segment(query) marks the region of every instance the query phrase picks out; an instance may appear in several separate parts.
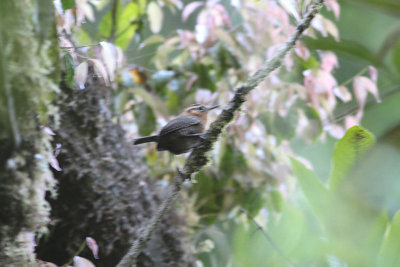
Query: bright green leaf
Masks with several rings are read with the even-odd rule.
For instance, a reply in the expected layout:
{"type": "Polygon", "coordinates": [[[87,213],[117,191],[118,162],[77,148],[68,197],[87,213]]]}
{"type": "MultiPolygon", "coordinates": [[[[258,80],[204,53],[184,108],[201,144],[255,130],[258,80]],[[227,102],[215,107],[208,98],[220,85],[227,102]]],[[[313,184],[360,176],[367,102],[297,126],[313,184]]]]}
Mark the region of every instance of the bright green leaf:
{"type": "Polygon", "coordinates": [[[309,56],[307,60],[306,61],[299,57],[301,64],[304,69],[318,69],[319,67],[319,63],[313,56],[309,56]]]}
{"type": "Polygon", "coordinates": [[[123,49],[125,49],[128,45],[130,41],[133,37],[138,27],[138,25],[134,23],[135,19],[137,19],[139,15],[140,12],[138,4],[133,1],[132,1],[126,5],[122,12],[122,13],[118,19],[118,28],[116,37],[115,44],[123,49]]]}
{"type": "MultiPolygon", "coordinates": [[[[98,33],[99,37],[96,39],[103,39],[107,37],[110,37],[111,33],[112,25],[113,25],[112,16],[113,11],[111,10],[109,10],[103,17],[100,22],[99,24],[98,33]]],[[[122,5],[119,0],[117,3],[116,10],[115,14],[116,18],[120,17],[120,16],[122,12],[122,5]]],[[[115,26],[115,32],[118,28],[118,20],[115,26]]]]}
{"type": "Polygon", "coordinates": [[[134,35],[138,26],[135,22],[141,12],[137,3],[133,2],[129,2],[125,7],[118,1],[115,14],[116,20],[114,29],[113,26],[113,9],[109,10],[100,22],[98,31],[99,39],[102,39],[110,37],[115,37],[115,44],[123,49],[125,49],[134,35]]]}
{"type": "Polygon", "coordinates": [[[91,44],[92,42],[92,40],[89,34],[82,28],[83,29],[80,29],[77,33],[77,38],[78,38],[80,43],[83,44],[91,44]]]}
{"type": "Polygon", "coordinates": [[[75,7],[75,0],[61,0],[63,10],[67,10],[72,8],[75,7]]]}
{"type": "Polygon", "coordinates": [[[356,162],[375,142],[375,138],[371,133],[364,129],[359,126],[354,126],[348,130],[345,135],[342,139],[338,141],[335,147],[332,163],[333,166],[330,178],[330,188],[335,191],[340,185],[349,173],[356,162]]]}

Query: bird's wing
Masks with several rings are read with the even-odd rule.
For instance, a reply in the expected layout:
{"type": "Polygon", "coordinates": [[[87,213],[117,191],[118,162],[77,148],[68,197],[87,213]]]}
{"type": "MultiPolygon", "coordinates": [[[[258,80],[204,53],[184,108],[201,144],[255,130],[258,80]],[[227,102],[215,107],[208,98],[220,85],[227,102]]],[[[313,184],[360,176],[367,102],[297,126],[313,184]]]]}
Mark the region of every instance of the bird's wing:
{"type": "Polygon", "coordinates": [[[196,125],[200,124],[201,123],[201,119],[195,116],[182,115],[170,121],[167,125],[163,127],[159,134],[160,136],[169,134],[176,131],[196,125]]]}

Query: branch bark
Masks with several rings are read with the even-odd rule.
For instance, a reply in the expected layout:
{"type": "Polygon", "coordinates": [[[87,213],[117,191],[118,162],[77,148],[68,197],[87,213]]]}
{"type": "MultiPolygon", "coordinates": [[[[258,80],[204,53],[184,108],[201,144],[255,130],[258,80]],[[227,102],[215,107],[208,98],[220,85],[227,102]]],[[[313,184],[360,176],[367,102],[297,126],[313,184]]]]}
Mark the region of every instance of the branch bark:
{"type": "Polygon", "coordinates": [[[190,179],[191,175],[198,171],[207,164],[208,160],[206,153],[212,149],[213,142],[215,143],[222,131],[230,122],[233,119],[235,111],[239,110],[249,92],[255,88],[273,71],[282,65],[282,61],[285,56],[294,46],[301,37],[306,29],[309,27],[312,20],[324,4],[325,0],[314,0],[307,12],[297,26],[295,30],[286,42],[273,58],[265,62],[263,66],[250,77],[243,85],[236,89],[235,95],[215,121],[211,125],[202,144],[193,150],[187,160],[183,169],[178,171],[174,179],[174,187],[169,193],[167,198],[163,201],[159,208],[150,221],[142,231],[139,237],[132,245],[128,252],[123,258],[117,266],[118,267],[132,266],[136,264],[136,259],[145,246],[148,241],[166,212],[170,209],[175,202],[181,189],[182,184],[186,179],[190,179]]]}

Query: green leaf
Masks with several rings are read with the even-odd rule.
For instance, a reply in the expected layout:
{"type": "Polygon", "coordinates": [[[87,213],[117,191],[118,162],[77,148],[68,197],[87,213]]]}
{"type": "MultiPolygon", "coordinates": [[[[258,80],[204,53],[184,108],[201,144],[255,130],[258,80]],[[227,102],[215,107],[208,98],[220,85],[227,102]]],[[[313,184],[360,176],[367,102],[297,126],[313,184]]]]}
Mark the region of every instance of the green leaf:
{"type": "Polygon", "coordinates": [[[65,77],[64,79],[68,86],[72,88],[74,85],[74,70],[75,70],[74,66],[74,62],[72,57],[69,52],[65,52],[63,58],[64,65],[65,71],[65,77]]]}
{"type": "Polygon", "coordinates": [[[370,251],[374,251],[375,257],[379,250],[380,245],[382,242],[384,237],[385,231],[388,225],[388,219],[389,221],[388,215],[386,211],[382,211],[379,215],[374,218],[370,228],[367,233],[365,242],[370,249],[370,251]]]}
{"type": "Polygon", "coordinates": [[[333,52],[339,55],[339,54],[344,55],[351,56],[355,58],[365,60],[376,66],[380,64],[379,60],[374,57],[374,53],[362,44],[355,42],[351,41],[341,40],[340,42],[336,42],[333,38],[320,38],[316,39],[308,38],[304,38],[303,40],[308,48],[311,50],[328,50],[333,52]]]}
{"type": "Polygon", "coordinates": [[[111,8],[105,15],[100,22],[98,33],[98,38],[103,39],[107,37],[115,37],[115,44],[123,49],[127,47],[130,41],[133,37],[138,25],[135,21],[138,17],[141,12],[137,3],[133,2],[129,2],[125,7],[118,1],[115,14],[116,18],[114,33],[112,33],[112,29],[113,21],[112,19],[113,15],[113,11],[111,8]]]}
{"type": "MultiPolygon", "coordinates": [[[[98,38],[96,39],[103,39],[110,36],[113,22],[112,21],[112,14],[113,12],[111,8],[103,17],[101,20],[99,24],[98,33],[98,38]]],[[[117,3],[115,15],[117,18],[117,20],[120,16],[122,12],[122,5],[120,2],[122,1],[118,1],[117,3]]],[[[117,21],[115,28],[116,26],[116,31],[118,28],[118,23],[117,21]]]]}
{"type": "Polygon", "coordinates": [[[210,71],[211,67],[207,67],[206,65],[202,64],[193,64],[191,70],[197,74],[198,78],[196,81],[196,87],[199,88],[203,88],[211,90],[213,92],[215,92],[217,88],[216,87],[215,83],[210,75],[210,71]]]}
{"type": "Polygon", "coordinates": [[[400,73],[400,42],[394,49],[392,55],[392,60],[393,64],[395,67],[398,73],[400,73]]]}
{"type": "Polygon", "coordinates": [[[240,205],[245,209],[251,214],[256,215],[261,208],[262,208],[265,203],[265,199],[263,197],[263,191],[256,188],[247,189],[243,189],[242,185],[238,183],[236,187],[238,188],[234,187],[236,192],[234,196],[233,202],[234,201],[239,205],[240,205]]]}
{"type": "Polygon", "coordinates": [[[309,56],[307,60],[306,61],[299,57],[298,57],[300,61],[303,68],[304,69],[317,69],[319,67],[319,63],[313,56],[309,56]]]}
{"type": "MultiPolygon", "coordinates": [[[[289,204],[285,206],[280,218],[279,223],[275,223],[271,220],[268,226],[271,237],[278,245],[282,250],[288,252],[294,249],[299,248],[299,243],[301,240],[302,234],[304,230],[306,221],[305,220],[305,215],[299,208],[292,204],[287,203],[289,204]]],[[[275,253],[274,254],[281,259],[280,260],[282,263],[282,255],[275,253]]],[[[266,265],[264,266],[276,266],[276,264],[266,265]]]]}
{"type": "Polygon", "coordinates": [[[275,190],[270,191],[269,194],[269,198],[271,199],[272,207],[275,211],[280,212],[281,212],[284,206],[284,200],[282,196],[282,195],[279,190],[273,189],[275,190]]]}
{"type": "Polygon", "coordinates": [[[63,10],[67,10],[75,7],[75,0],[61,0],[63,10]]]}
{"type": "Polygon", "coordinates": [[[154,111],[158,114],[163,116],[164,117],[168,117],[169,115],[169,111],[163,100],[162,100],[154,94],[150,93],[145,90],[141,88],[135,88],[131,90],[134,92],[133,93],[137,95],[147,104],[152,107],[153,111],[154,111]]]}
{"type": "MultiPolygon", "coordinates": [[[[212,52],[212,57],[216,59],[215,67],[217,71],[217,78],[218,80],[222,79],[230,68],[239,69],[240,65],[238,61],[232,53],[222,44],[218,44],[211,50],[212,52]]],[[[237,78],[240,79],[240,77],[237,78]]]]}
{"type": "Polygon", "coordinates": [[[140,11],[138,4],[133,1],[132,1],[126,5],[122,13],[118,18],[117,37],[115,41],[115,44],[119,46],[123,49],[125,49],[128,45],[130,41],[133,37],[138,27],[138,24],[133,22],[139,17],[140,11]]]}
{"type": "Polygon", "coordinates": [[[195,178],[198,182],[192,185],[191,191],[197,196],[197,204],[195,208],[199,216],[208,215],[201,219],[202,223],[210,224],[214,223],[217,216],[223,209],[223,203],[228,194],[223,193],[225,183],[218,180],[211,174],[201,171],[197,173],[195,178]]]}
{"type": "Polygon", "coordinates": [[[327,188],[321,183],[316,175],[312,171],[308,169],[300,162],[293,158],[291,158],[291,162],[294,173],[298,180],[304,194],[315,212],[327,218],[326,215],[330,213],[329,208],[332,199],[331,194],[327,188]]]}
{"type": "Polygon", "coordinates": [[[156,124],[156,120],[154,114],[152,110],[147,104],[143,103],[136,105],[134,111],[135,116],[138,126],[139,130],[139,134],[143,136],[150,135],[155,129],[156,124]]]}
{"type": "Polygon", "coordinates": [[[176,110],[179,106],[179,98],[172,90],[168,90],[167,93],[167,105],[170,110],[176,110]]]}
{"type": "Polygon", "coordinates": [[[387,267],[391,267],[391,266],[395,267],[400,266],[400,252],[399,254],[400,248],[400,210],[395,215],[388,229],[382,245],[379,257],[378,266],[387,267]]]}
{"type": "Polygon", "coordinates": [[[80,30],[76,32],[77,38],[79,39],[79,43],[82,44],[91,44],[92,42],[92,40],[89,34],[82,28],[80,30]]]}
{"type": "Polygon", "coordinates": [[[341,184],[349,173],[356,162],[375,142],[375,138],[371,133],[359,126],[354,126],[348,130],[343,138],[337,142],[334,152],[332,162],[332,170],[330,178],[330,188],[334,190],[338,189],[341,184]]]}
{"type": "Polygon", "coordinates": [[[366,4],[372,6],[372,7],[377,9],[381,9],[387,12],[396,15],[394,16],[399,16],[400,14],[400,2],[397,0],[353,0],[351,1],[358,2],[359,2],[365,5],[366,4]]]}
{"type": "Polygon", "coordinates": [[[223,176],[230,177],[232,176],[234,172],[240,171],[244,171],[247,169],[247,165],[246,161],[245,156],[240,150],[236,149],[237,148],[232,145],[228,144],[227,143],[224,156],[222,158],[220,167],[220,171],[223,176]]]}

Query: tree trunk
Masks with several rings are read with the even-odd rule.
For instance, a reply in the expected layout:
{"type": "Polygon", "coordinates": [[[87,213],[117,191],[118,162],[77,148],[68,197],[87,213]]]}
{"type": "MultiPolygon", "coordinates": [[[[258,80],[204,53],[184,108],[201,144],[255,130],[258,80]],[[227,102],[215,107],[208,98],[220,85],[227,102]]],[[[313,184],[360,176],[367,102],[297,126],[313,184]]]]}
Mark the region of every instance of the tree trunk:
{"type": "Polygon", "coordinates": [[[55,34],[51,35],[52,39],[48,39],[47,33],[55,31],[52,1],[16,0],[12,1],[0,1],[0,154],[0,266],[27,266],[34,265],[34,259],[35,233],[44,231],[49,220],[49,207],[44,197],[47,190],[52,190],[54,180],[47,163],[48,159],[51,154],[50,137],[41,130],[40,126],[46,123],[50,113],[56,114],[50,103],[52,96],[57,90],[58,79],[54,77],[59,77],[58,68],[58,50],[57,40],[55,34]]]}
{"type": "MultiPolygon", "coordinates": [[[[59,183],[57,199],[50,199],[52,210],[52,220],[58,223],[51,229],[50,234],[42,239],[38,248],[38,258],[59,264],[65,264],[75,255],[79,254],[93,261],[98,266],[115,266],[138,235],[139,230],[145,225],[159,204],[160,192],[164,192],[168,188],[158,188],[149,178],[146,165],[140,156],[139,151],[125,140],[123,131],[118,124],[113,123],[109,105],[110,90],[94,78],[89,80],[84,90],[72,90],[65,85],[61,86],[63,92],[56,102],[60,112],[60,127],[56,132],[55,142],[61,144],[61,150],[58,158],[62,171],[54,173],[59,183]],[[95,260],[87,248],[79,253],[79,249],[84,243],[87,236],[94,238],[99,246],[99,259],[95,260]]],[[[164,220],[158,232],[153,236],[153,240],[139,258],[138,266],[190,266],[193,261],[189,255],[189,246],[185,245],[185,238],[181,229],[183,221],[172,211],[164,220]]]]}

